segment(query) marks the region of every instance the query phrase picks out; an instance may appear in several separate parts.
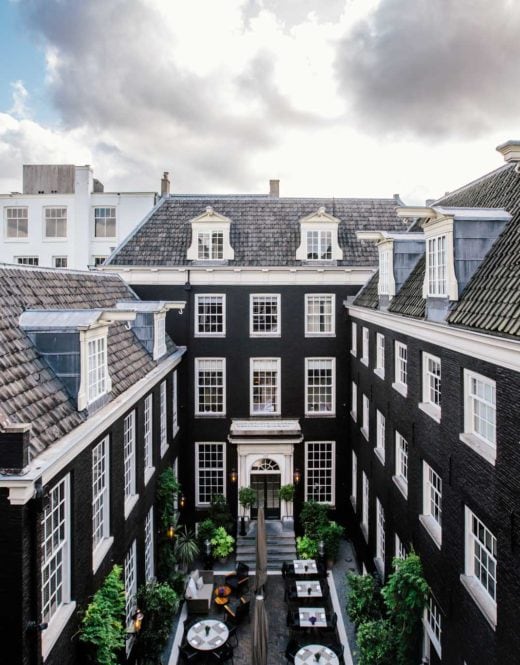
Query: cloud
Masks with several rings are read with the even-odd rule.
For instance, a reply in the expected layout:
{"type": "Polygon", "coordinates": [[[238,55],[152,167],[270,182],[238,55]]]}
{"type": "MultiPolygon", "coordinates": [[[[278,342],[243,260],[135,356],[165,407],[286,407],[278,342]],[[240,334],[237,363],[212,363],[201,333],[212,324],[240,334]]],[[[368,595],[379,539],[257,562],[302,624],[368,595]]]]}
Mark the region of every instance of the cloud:
{"type": "Polygon", "coordinates": [[[248,0],[244,7],[244,15],[247,21],[257,16],[263,10],[267,10],[271,12],[288,28],[301,24],[310,17],[314,17],[321,22],[336,22],[339,18],[344,10],[347,3],[346,0],[324,0],[320,2],[313,0],[248,0]]]}
{"type": "Polygon", "coordinates": [[[518,90],[520,78],[520,4],[511,0],[381,0],[373,12],[353,26],[339,43],[335,67],[340,88],[349,107],[351,117],[367,132],[380,132],[388,136],[404,135],[437,138],[481,136],[502,122],[517,119],[520,109],[518,90]]]}
{"type": "Polygon", "coordinates": [[[12,93],[12,98],[13,102],[12,106],[9,110],[10,113],[17,118],[25,118],[28,114],[27,101],[28,103],[29,94],[22,81],[20,80],[11,83],[12,93]]]}

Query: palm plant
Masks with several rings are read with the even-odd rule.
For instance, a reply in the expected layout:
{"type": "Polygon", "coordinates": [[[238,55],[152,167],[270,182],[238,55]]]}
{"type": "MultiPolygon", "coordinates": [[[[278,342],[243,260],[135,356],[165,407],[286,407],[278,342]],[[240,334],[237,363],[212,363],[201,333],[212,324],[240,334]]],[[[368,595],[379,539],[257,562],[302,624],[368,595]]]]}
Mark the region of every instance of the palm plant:
{"type": "Polygon", "coordinates": [[[199,547],[193,531],[188,529],[186,525],[185,525],[178,529],[175,544],[175,555],[180,565],[186,570],[193,562],[199,554],[199,547]]]}

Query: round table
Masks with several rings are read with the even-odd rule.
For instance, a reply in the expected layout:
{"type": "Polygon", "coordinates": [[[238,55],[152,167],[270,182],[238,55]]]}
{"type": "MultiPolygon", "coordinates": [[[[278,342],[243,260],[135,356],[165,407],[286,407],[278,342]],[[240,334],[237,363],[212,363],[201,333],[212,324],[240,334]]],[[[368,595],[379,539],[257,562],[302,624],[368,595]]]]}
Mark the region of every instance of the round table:
{"type": "Polygon", "coordinates": [[[303,647],[295,654],[294,665],[315,665],[318,663],[321,665],[339,665],[339,658],[331,649],[323,645],[311,644],[303,647]],[[315,660],[318,653],[319,655],[319,660],[315,660]]]}
{"type": "Polygon", "coordinates": [[[215,601],[216,604],[222,606],[228,603],[230,594],[232,593],[232,588],[226,585],[222,585],[217,587],[214,591],[215,601]]]}
{"type": "Polygon", "coordinates": [[[198,622],[191,626],[187,635],[187,641],[190,646],[201,651],[212,651],[222,646],[227,640],[229,636],[229,631],[226,625],[221,621],[210,619],[206,619],[198,622]]]}

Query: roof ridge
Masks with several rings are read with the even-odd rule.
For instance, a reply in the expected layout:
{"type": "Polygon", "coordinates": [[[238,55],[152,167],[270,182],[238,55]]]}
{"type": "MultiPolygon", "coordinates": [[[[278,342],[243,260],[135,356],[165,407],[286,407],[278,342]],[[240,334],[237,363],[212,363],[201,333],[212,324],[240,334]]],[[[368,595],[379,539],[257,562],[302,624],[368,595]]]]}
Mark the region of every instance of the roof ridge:
{"type": "Polygon", "coordinates": [[[86,275],[98,277],[105,277],[109,274],[113,276],[116,276],[121,279],[117,273],[109,273],[96,270],[86,270],[67,268],[58,268],[50,266],[39,266],[23,264],[17,264],[0,262],[0,270],[9,270],[32,271],[50,272],[62,275],[69,275],[73,274],[86,275]]]}
{"type": "Polygon", "coordinates": [[[459,187],[454,190],[444,194],[443,196],[438,199],[434,201],[432,205],[435,205],[452,196],[464,191],[469,188],[482,182],[488,178],[496,174],[501,171],[506,170],[509,168],[514,168],[516,164],[514,163],[506,163],[489,172],[459,187]]]}
{"type": "Polygon", "coordinates": [[[398,203],[394,197],[376,197],[372,196],[362,197],[349,197],[325,196],[302,196],[272,197],[268,195],[257,194],[171,194],[164,199],[168,201],[179,199],[261,199],[274,202],[287,201],[308,201],[319,200],[342,201],[386,201],[394,203],[397,207],[398,203]]]}

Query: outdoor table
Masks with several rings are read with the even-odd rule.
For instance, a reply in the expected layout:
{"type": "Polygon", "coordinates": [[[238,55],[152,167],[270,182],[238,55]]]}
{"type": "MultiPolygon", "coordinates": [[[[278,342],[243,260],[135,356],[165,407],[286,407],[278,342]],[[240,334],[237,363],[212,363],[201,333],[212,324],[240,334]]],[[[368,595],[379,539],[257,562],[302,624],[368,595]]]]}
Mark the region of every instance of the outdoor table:
{"type": "Polygon", "coordinates": [[[229,636],[229,631],[226,625],[221,621],[210,619],[206,619],[195,623],[189,630],[187,636],[187,640],[190,646],[200,651],[211,651],[216,649],[223,645],[227,640],[229,636]]]}
{"type": "Polygon", "coordinates": [[[226,585],[222,585],[217,587],[214,591],[215,603],[218,605],[223,606],[229,602],[229,597],[232,592],[232,588],[226,585]]]}
{"type": "Polygon", "coordinates": [[[318,662],[324,665],[339,665],[339,658],[332,650],[325,646],[316,644],[308,645],[303,647],[295,654],[294,665],[310,665],[318,662]]]}
{"type": "Polygon", "coordinates": [[[312,574],[316,575],[318,571],[316,561],[314,560],[294,560],[293,563],[294,567],[294,571],[296,575],[307,575],[312,574]]]}
{"type": "Polygon", "coordinates": [[[318,580],[309,580],[307,581],[300,581],[296,582],[296,590],[298,598],[322,598],[323,595],[320,583],[318,580]]]}
{"type": "Polygon", "coordinates": [[[308,607],[306,608],[299,608],[299,623],[300,627],[317,628],[326,628],[327,624],[325,608],[321,607],[308,607]],[[311,621],[311,618],[315,618],[315,622],[311,621]]]}

